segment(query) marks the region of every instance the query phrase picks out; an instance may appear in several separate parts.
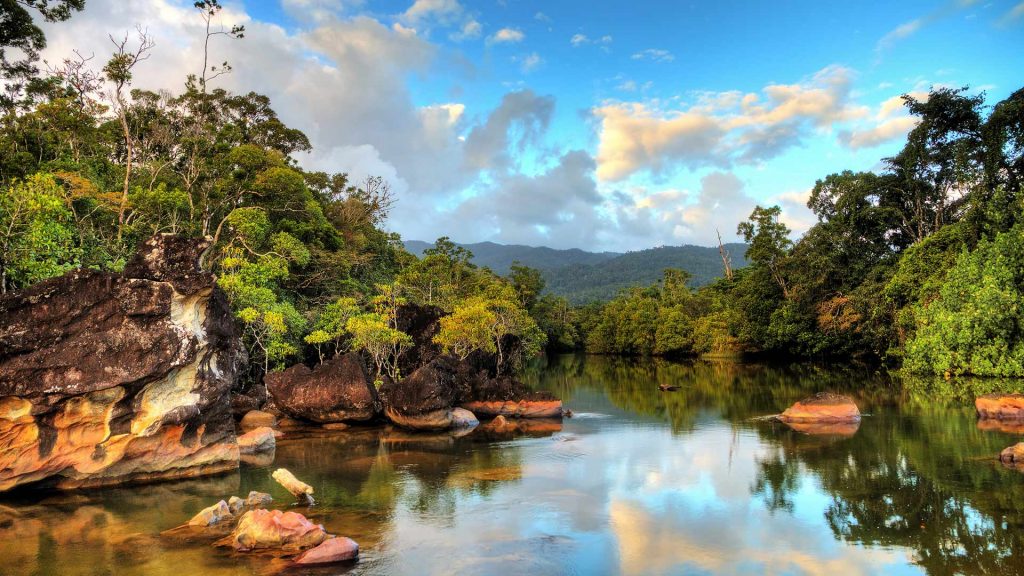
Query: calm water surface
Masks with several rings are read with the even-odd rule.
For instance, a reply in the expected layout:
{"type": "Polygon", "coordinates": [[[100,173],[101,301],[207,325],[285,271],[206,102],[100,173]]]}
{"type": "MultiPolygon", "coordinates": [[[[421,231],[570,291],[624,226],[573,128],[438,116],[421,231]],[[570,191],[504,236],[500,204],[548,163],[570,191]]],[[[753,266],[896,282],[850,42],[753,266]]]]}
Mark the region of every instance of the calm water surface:
{"type": "Polygon", "coordinates": [[[1024,572],[1024,475],[993,462],[997,451],[1019,440],[1024,429],[979,427],[968,394],[898,384],[855,370],[801,366],[783,368],[727,362],[676,363],[562,356],[531,375],[533,385],[558,393],[577,416],[560,422],[539,422],[517,435],[496,436],[479,429],[466,436],[413,435],[378,429],[296,435],[280,441],[272,465],[244,465],[238,474],[144,487],[0,500],[0,573],[15,575],[195,575],[274,574],[280,567],[266,558],[234,557],[203,542],[183,542],[158,536],[219,499],[256,490],[271,492],[283,509],[290,498],[268,476],[281,465],[315,487],[318,507],[299,510],[335,533],[355,538],[363,547],[359,563],[316,574],[828,574],[1015,574],[1024,572]],[[777,413],[799,398],[823,389],[849,391],[866,414],[859,428],[808,434],[756,417],[777,413]],[[658,392],[659,383],[680,385],[678,392],[658,392]]]}

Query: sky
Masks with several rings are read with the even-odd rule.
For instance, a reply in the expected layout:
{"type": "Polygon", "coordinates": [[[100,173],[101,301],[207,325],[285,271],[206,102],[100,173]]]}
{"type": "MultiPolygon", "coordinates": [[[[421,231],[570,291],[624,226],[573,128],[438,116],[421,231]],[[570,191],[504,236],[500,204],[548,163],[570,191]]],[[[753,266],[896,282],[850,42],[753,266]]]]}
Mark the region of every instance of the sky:
{"type": "MultiPolygon", "coordinates": [[[[1019,0],[708,2],[649,1],[413,0],[225,0],[215,25],[245,25],[245,39],[213,38],[211,61],[228,61],[233,70],[213,83],[231,91],[265,93],[284,122],[307,133],[315,150],[297,158],[306,169],[348,173],[353,182],[375,174],[387,179],[398,199],[386,226],[406,239],[431,240],[443,235],[464,243],[484,241],[594,250],[626,251],[659,246],[736,241],[736,226],[757,205],[779,205],[795,238],[816,221],[804,204],[816,180],[840,170],[879,170],[881,159],[896,152],[915,121],[905,113],[900,95],[925,96],[932,86],[968,87],[994,104],[1024,85],[1024,3],[1019,0]]],[[[202,67],[203,22],[188,0],[87,0],[85,10],[67,22],[44,25],[49,43],[43,58],[56,63],[76,50],[103,61],[113,49],[108,35],[121,37],[141,25],[156,42],[151,58],[140,65],[133,86],[181,92],[186,76],[202,67]]]]}

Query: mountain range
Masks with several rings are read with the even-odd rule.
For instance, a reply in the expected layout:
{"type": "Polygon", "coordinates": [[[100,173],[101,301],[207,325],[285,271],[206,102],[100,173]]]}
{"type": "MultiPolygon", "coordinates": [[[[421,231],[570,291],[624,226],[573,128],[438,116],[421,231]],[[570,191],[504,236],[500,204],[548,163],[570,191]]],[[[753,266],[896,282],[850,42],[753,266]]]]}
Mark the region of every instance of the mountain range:
{"type": "MultiPolygon", "coordinates": [[[[563,296],[575,304],[609,300],[625,287],[649,285],[661,278],[664,268],[677,268],[685,270],[692,275],[691,284],[695,288],[709,283],[723,275],[723,267],[718,248],[691,245],[659,247],[623,253],[611,252],[590,252],[578,249],[558,249],[482,242],[458,245],[473,253],[472,262],[481,267],[487,267],[501,275],[506,275],[514,261],[538,269],[546,282],[546,292],[563,296]]],[[[747,245],[739,243],[725,244],[734,269],[746,266],[745,254],[747,245]]],[[[404,244],[408,251],[420,257],[433,243],[408,239],[404,244]]]]}

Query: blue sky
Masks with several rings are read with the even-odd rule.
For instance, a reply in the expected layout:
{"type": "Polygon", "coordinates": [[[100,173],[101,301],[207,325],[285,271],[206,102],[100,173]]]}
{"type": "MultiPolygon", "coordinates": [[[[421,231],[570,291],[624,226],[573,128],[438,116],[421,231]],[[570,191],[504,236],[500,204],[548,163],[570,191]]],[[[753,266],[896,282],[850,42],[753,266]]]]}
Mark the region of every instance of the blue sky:
{"type": "MultiPolygon", "coordinates": [[[[356,180],[374,173],[387,177],[399,199],[388,225],[406,238],[431,239],[444,234],[464,243],[483,240],[590,249],[625,250],[668,244],[711,244],[718,229],[728,241],[755,204],[780,204],[796,236],[814,221],[802,203],[816,179],[841,169],[868,170],[895,151],[913,122],[897,104],[900,93],[926,94],[930,86],[970,86],[994,103],[1024,85],[1024,3],[1018,0],[914,2],[576,2],[413,0],[379,2],[350,0],[224,1],[223,24],[244,23],[249,31],[245,40],[215,44],[215,53],[230,60],[235,72],[221,80],[227,89],[266,92],[285,121],[307,132],[317,150],[300,161],[311,168],[347,172],[356,180]]],[[[158,56],[137,82],[175,90],[198,59],[198,22],[187,1],[153,0],[125,4],[111,0],[92,0],[73,22],[52,27],[49,52],[52,57],[142,23],[156,36],[158,56]]]]}

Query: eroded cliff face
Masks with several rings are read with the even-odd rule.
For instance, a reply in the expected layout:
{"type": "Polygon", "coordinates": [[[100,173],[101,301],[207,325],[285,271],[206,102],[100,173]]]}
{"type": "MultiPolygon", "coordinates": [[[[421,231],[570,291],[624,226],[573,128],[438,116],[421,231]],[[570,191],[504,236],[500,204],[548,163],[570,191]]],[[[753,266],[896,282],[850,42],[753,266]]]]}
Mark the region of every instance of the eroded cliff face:
{"type": "Polygon", "coordinates": [[[213,276],[201,270],[199,263],[208,242],[173,236],[158,236],[148,241],[121,274],[79,270],[0,299],[0,492],[30,482],[64,489],[195,476],[237,468],[239,456],[228,398],[243,354],[226,299],[215,286],[213,276]]]}

